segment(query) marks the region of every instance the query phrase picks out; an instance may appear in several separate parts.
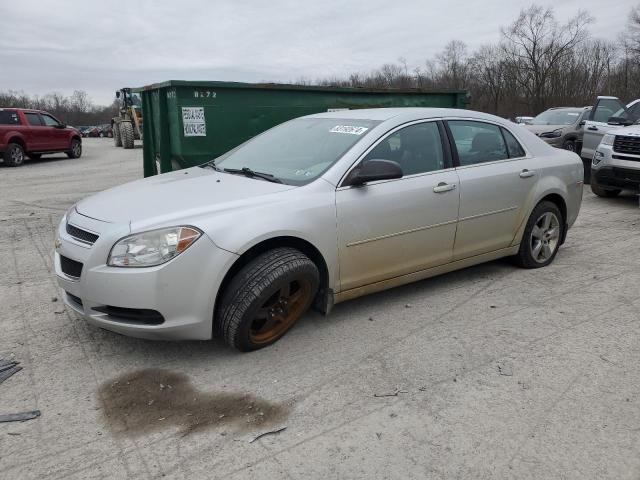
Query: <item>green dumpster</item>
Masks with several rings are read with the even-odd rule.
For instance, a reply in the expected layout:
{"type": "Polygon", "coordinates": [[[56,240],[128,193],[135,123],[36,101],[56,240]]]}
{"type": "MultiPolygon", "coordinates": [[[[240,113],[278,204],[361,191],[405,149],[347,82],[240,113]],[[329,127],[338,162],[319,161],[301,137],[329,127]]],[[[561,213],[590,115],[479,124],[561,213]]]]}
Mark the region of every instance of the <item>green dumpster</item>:
{"type": "Polygon", "coordinates": [[[435,107],[466,108],[468,99],[467,91],[378,90],[275,84],[257,84],[211,81],[178,81],[172,80],[135,89],[142,96],[144,153],[144,175],[148,176],[201,164],[226,152],[252,137],[276,125],[293,118],[315,113],[345,109],[392,107],[435,107]]]}

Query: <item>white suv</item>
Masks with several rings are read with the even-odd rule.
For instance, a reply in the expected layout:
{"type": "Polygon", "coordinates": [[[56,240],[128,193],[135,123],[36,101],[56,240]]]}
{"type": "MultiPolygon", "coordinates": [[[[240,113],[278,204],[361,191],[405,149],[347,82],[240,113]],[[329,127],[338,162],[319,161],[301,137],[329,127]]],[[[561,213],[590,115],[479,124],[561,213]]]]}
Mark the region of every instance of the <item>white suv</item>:
{"type": "Polygon", "coordinates": [[[640,124],[616,129],[604,135],[594,154],[591,167],[591,188],[595,195],[609,197],[616,196],[624,189],[640,190],[640,124]]]}

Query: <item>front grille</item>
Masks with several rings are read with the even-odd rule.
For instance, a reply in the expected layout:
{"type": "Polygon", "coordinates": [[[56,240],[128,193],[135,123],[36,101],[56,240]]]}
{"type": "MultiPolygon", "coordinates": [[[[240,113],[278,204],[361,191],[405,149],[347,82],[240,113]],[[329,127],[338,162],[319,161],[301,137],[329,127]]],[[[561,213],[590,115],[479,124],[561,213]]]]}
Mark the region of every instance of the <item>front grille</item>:
{"type": "Polygon", "coordinates": [[[640,170],[626,169],[618,168],[614,167],[613,170],[614,177],[618,179],[623,180],[634,182],[640,182],[640,170]]]}
{"type": "Polygon", "coordinates": [[[60,263],[62,272],[71,277],[79,278],[81,275],[83,264],[80,262],[73,260],[61,255],[60,258],[60,263]]]}
{"type": "Polygon", "coordinates": [[[632,136],[616,135],[614,141],[613,150],[618,153],[640,155],[640,136],[632,136]]]}
{"type": "Polygon", "coordinates": [[[66,225],[66,232],[70,235],[76,239],[81,241],[85,243],[93,244],[99,237],[98,235],[79,228],[68,223],[66,225]]]}

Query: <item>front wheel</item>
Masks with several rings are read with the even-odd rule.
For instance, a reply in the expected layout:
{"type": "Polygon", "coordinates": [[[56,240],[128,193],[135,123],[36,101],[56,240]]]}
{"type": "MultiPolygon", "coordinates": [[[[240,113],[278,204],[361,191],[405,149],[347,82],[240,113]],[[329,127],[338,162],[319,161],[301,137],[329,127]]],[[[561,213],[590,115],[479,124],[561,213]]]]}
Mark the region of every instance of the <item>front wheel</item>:
{"type": "Polygon", "coordinates": [[[315,297],[319,284],[319,273],[315,264],[304,254],[293,248],[284,247],[271,250],[252,260],[239,271],[224,290],[215,318],[215,328],[228,344],[242,351],[252,351],[272,344],[284,335],[307,310],[315,297]]]}
{"type": "Polygon", "coordinates": [[[563,149],[573,152],[576,152],[576,144],[574,140],[568,140],[563,143],[563,149]]]}
{"type": "Polygon", "coordinates": [[[129,122],[120,122],[120,135],[122,143],[123,148],[128,149],[134,149],[134,134],[133,125],[129,122]]]}
{"type": "Polygon", "coordinates": [[[530,216],[525,229],[518,253],[515,257],[516,264],[524,268],[539,268],[549,265],[554,259],[558,251],[565,227],[563,215],[555,203],[547,201],[543,201],[536,206],[530,216]]]}

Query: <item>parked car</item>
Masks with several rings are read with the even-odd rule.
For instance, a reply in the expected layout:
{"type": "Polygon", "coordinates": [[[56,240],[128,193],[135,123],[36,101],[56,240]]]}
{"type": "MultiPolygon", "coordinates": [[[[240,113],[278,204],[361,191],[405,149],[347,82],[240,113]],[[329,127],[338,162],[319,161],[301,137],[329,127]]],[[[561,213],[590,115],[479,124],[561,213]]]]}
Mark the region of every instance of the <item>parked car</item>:
{"type": "Polygon", "coordinates": [[[640,124],[611,130],[605,134],[595,152],[591,168],[591,189],[597,195],[603,197],[616,197],[624,188],[640,192],[640,124]]]}
{"type": "Polygon", "coordinates": [[[422,108],[384,108],[321,113],[288,121],[263,133],[218,158],[200,166],[150,177],[111,189],[78,202],[62,219],[56,234],[55,271],[67,305],[94,325],[132,336],[173,339],[207,339],[216,334],[240,350],[252,350],[269,345],[283,336],[310,306],[328,314],[332,304],[508,255],[524,268],[544,267],[552,262],[578,214],[582,197],[583,164],[575,153],[552,148],[522,127],[492,115],[463,110],[422,108]]]}
{"type": "Polygon", "coordinates": [[[102,138],[105,137],[112,138],[113,136],[113,130],[111,125],[109,124],[99,125],[100,132],[98,136],[102,138]]]}
{"type": "Polygon", "coordinates": [[[595,152],[602,139],[608,132],[635,123],[640,117],[640,99],[631,102],[625,106],[617,97],[605,96],[598,96],[594,107],[586,119],[584,129],[583,146],[580,154],[583,160],[585,169],[585,180],[590,181],[592,161],[594,158],[595,152]]]}
{"type": "Polygon", "coordinates": [[[560,148],[579,153],[582,145],[584,122],[592,107],[559,107],[549,109],[535,117],[526,125],[526,128],[554,147],[560,148]]]}
{"type": "Polygon", "coordinates": [[[82,145],[80,133],[74,127],[69,127],[47,112],[29,109],[7,108],[0,108],[0,156],[6,165],[14,167],[22,165],[26,157],[33,159],[38,159],[44,154],[64,152],[70,158],[79,158],[82,153],[82,145]]]}
{"type": "Polygon", "coordinates": [[[89,137],[96,138],[100,136],[101,130],[99,127],[95,126],[89,126],[82,130],[81,133],[83,137],[89,137]]]}

